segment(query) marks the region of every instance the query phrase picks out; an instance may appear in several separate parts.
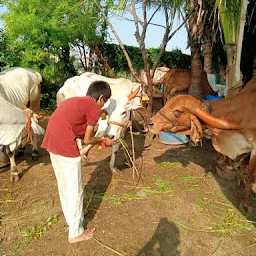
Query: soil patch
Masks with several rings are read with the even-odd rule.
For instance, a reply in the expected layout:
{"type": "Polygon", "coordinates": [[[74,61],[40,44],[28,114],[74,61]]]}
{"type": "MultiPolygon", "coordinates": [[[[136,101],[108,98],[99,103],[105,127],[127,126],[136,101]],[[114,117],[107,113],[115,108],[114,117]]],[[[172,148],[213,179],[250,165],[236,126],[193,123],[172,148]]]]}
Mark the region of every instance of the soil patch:
{"type": "MultiPolygon", "coordinates": [[[[89,155],[89,162],[83,165],[83,176],[85,187],[85,197],[84,202],[86,211],[85,226],[97,228],[96,239],[77,244],[68,244],[67,239],[67,227],[61,210],[56,181],[50,162],[48,153],[40,148],[40,156],[36,161],[32,161],[30,156],[31,148],[27,146],[24,157],[18,158],[18,166],[22,175],[21,180],[13,184],[9,181],[10,170],[0,170],[0,255],[22,255],[26,256],[47,255],[61,255],[112,256],[116,255],[139,256],[165,256],[232,255],[238,255],[251,256],[255,255],[256,242],[256,232],[252,221],[238,211],[237,186],[236,182],[223,180],[217,177],[214,171],[215,167],[215,154],[210,141],[204,141],[202,148],[189,145],[175,146],[161,144],[156,137],[148,149],[143,148],[145,136],[139,132],[134,132],[136,164],[140,173],[139,177],[132,178],[132,168],[125,164],[127,160],[123,150],[118,151],[117,166],[120,170],[117,174],[112,174],[108,166],[111,153],[111,148],[100,150],[94,147],[89,155]]],[[[130,133],[127,133],[126,140],[130,148],[131,142],[130,133]]],[[[41,124],[46,127],[47,118],[41,124]]]]}

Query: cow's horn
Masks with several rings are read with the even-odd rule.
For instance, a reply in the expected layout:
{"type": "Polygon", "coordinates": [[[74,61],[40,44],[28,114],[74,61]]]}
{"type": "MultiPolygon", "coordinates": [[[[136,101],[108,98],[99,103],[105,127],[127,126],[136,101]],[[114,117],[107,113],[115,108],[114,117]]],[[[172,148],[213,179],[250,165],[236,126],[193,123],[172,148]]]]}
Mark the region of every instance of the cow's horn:
{"type": "Polygon", "coordinates": [[[22,109],[25,109],[23,110],[27,109],[27,108],[26,104],[22,104],[22,109]]]}
{"type": "Polygon", "coordinates": [[[131,93],[128,97],[129,100],[131,100],[136,97],[136,96],[138,93],[140,89],[140,85],[139,85],[134,92],[131,93]]]}
{"type": "Polygon", "coordinates": [[[213,116],[205,111],[202,107],[200,107],[195,110],[194,114],[206,123],[206,124],[211,126],[215,128],[222,129],[242,129],[241,125],[237,123],[225,120],[225,119],[218,118],[213,116]]]}

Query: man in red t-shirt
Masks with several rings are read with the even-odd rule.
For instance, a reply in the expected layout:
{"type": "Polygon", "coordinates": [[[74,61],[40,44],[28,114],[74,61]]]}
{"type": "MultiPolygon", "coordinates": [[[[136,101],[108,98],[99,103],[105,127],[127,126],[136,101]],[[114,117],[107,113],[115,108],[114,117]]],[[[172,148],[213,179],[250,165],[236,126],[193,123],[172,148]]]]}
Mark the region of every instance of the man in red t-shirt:
{"type": "MultiPolygon", "coordinates": [[[[83,196],[82,167],[82,162],[76,139],[83,137],[85,145],[102,143],[102,139],[94,137],[94,127],[98,121],[101,113],[101,108],[111,96],[111,90],[109,84],[103,81],[95,81],[89,86],[86,97],[74,97],[66,100],[54,111],[49,120],[43,142],[41,147],[46,148],[50,155],[51,161],[56,177],[58,185],[58,189],[62,208],[66,221],[69,227],[69,237],[68,241],[72,243],[89,240],[95,235],[95,228],[84,230],[83,225],[84,216],[83,207],[83,196]]],[[[116,142],[108,138],[104,138],[104,144],[108,146],[115,144],[116,142]]]]}

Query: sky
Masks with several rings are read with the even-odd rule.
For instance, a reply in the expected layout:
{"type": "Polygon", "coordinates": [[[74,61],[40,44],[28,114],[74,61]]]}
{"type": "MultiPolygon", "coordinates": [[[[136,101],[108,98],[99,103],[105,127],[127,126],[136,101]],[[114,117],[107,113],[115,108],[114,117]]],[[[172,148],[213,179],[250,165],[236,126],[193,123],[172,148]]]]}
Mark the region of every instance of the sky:
{"type": "MultiPolygon", "coordinates": [[[[113,15],[110,20],[120,38],[124,44],[139,47],[134,35],[135,30],[134,23],[123,18],[118,17],[117,15],[113,15]]],[[[190,54],[190,50],[187,47],[187,33],[184,25],[173,37],[168,43],[166,49],[168,51],[175,49],[180,49],[183,53],[190,54]]],[[[164,29],[158,26],[149,25],[147,33],[146,42],[146,48],[156,48],[160,47],[164,31],[164,29]]],[[[158,12],[152,21],[153,23],[160,24],[164,24],[164,16],[162,12],[158,12]]],[[[111,30],[109,28],[109,33],[112,43],[118,43],[111,30]]],[[[176,19],[173,25],[173,30],[181,24],[176,19]]],[[[0,14],[6,11],[4,7],[0,7],[0,14]]],[[[0,28],[3,28],[3,23],[0,19],[0,28]]],[[[128,14],[125,14],[124,17],[131,18],[128,14]]]]}
{"type": "MultiPolygon", "coordinates": [[[[113,16],[110,20],[113,26],[120,38],[123,43],[127,45],[134,46],[139,46],[134,35],[135,31],[135,27],[133,22],[129,21],[117,16],[113,16]]],[[[180,49],[183,53],[190,54],[189,47],[187,50],[187,32],[185,27],[183,26],[173,37],[167,44],[166,50],[170,51],[174,49],[180,49]]],[[[148,28],[146,40],[146,48],[156,48],[160,47],[163,37],[164,29],[158,26],[150,25],[148,28]]],[[[160,24],[164,24],[164,15],[160,12],[158,12],[155,17],[152,21],[152,23],[160,24]]],[[[112,39],[113,44],[118,42],[109,28],[109,33],[112,39]]],[[[177,28],[180,24],[177,19],[175,19],[172,32],[177,28]]],[[[124,16],[129,18],[131,17],[127,14],[124,16]]]]}

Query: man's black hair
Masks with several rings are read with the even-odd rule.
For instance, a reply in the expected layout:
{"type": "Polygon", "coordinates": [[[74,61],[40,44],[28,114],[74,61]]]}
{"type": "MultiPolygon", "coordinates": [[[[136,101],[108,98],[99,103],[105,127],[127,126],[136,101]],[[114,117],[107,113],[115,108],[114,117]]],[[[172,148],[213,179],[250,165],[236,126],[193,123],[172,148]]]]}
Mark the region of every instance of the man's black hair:
{"type": "Polygon", "coordinates": [[[89,96],[93,97],[97,102],[101,94],[102,96],[103,94],[103,100],[106,102],[111,96],[111,89],[108,83],[104,81],[95,81],[91,83],[89,87],[86,95],[89,96]]]}

